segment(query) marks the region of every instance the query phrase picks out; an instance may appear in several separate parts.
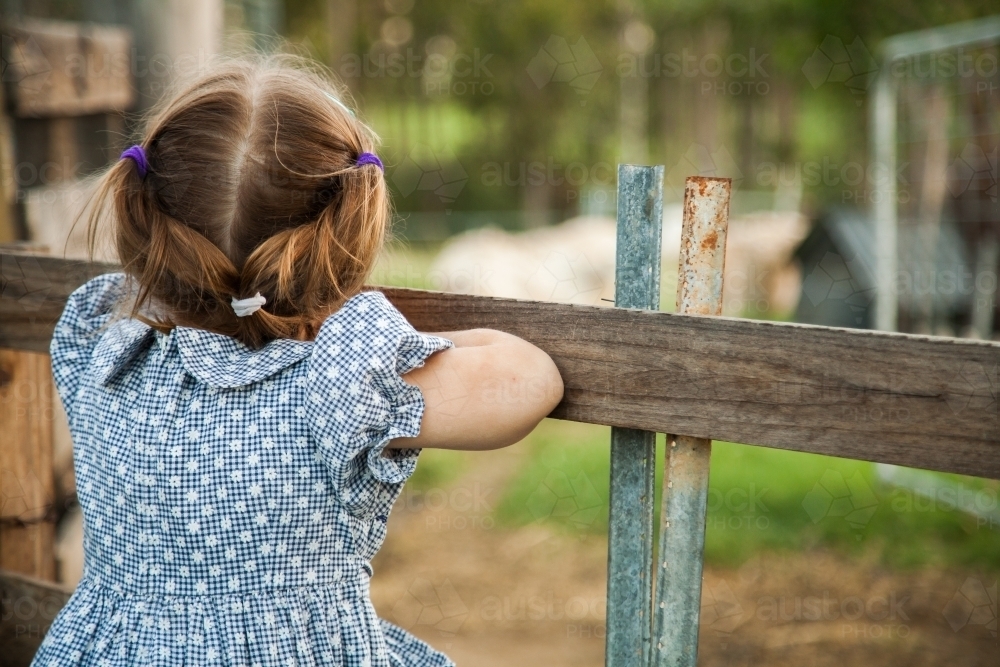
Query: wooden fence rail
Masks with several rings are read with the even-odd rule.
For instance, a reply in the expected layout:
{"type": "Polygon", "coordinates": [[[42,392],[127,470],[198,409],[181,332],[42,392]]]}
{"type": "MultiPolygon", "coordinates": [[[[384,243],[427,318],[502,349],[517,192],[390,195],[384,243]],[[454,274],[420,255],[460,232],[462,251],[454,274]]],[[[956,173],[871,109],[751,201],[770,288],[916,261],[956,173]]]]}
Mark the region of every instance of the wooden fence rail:
{"type": "MultiPolygon", "coordinates": [[[[529,339],[552,356],[565,379],[565,398],[550,416],[555,418],[751,444],[1000,479],[1000,418],[997,395],[1000,384],[1000,343],[723,318],[471,296],[385,287],[387,296],[419,330],[438,331],[490,326],[529,339]]],[[[114,270],[112,266],[50,258],[0,253],[0,348],[46,351],[56,321],[71,291],[94,275],[114,270]]]]}

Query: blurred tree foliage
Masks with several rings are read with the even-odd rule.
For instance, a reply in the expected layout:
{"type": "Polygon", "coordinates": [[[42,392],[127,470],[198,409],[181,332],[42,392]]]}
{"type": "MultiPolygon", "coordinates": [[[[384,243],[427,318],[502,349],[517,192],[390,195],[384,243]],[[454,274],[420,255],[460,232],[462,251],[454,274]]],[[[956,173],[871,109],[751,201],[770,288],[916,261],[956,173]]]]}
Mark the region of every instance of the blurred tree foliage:
{"type": "MultiPolygon", "coordinates": [[[[364,115],[382,136],[397,206],[403,211],[548,211],[556,218],[588,209],[588,194],[614,189],[614,164],[635,159],[668,166],[668,196],[676,197],[684,175],[699,172],[732,176],[742,192],[773,191],[780,180],[809,169],[867,164],[866,98],[880,43],[886,36],[987,16],[998,11],[995,0],[887,0],[863,3],[844,0],[586,0],[372,0],[225,0],[227,9],[283,5],[285,36],[296,46],[325,63],[346,83],[364,115]]],[[[102,0],[3,0],[3,10],[50,18],[85,19],[102,0]]],[[[835,178],[805,179],[805,210],[828,204],[865,204],[848,200],[835,178]]]]}
{"type": "MultiPolygon", "coordinates": [[[[638,105],[639,128],[645,140],[646,160],[666,165],[674,180],[695,169],[732,175],[743,190],[773,190],[783,163],[788,174],[803,162],[866,165],[866,95],[880,41],[886,36],[986,16],[998,10],[992,0],[896,0],[866,3],[820,0],[679,0],[674,2],[530,0],[421,1],[286,0],[286,25],[292,42],[301,42],[343,78],[383,138],[390,162],[399,166],[415,151],[429,151],[442,160],[457,160],[469,179],[454,202],[442,202],[435,192],[404,183],[396,201],[403,210],[551,208],[568,215],[581,208],[585,189],[609,185],[605,166],[620,162],[630,105],[638,105]],[[552,72],[540,50],[560,61],[560,47],[568,57],[552,72]],[[573,80],[594,70],[587,50],[597,59],[598,76],[573,80]],[[444,57],[451,74],[434,75],[444,57]],[[404,68],[391,69],[392,55],[407,62],[404,68]]],[[[841,188],[825,180],[805,186],[805,208],[843,202],[841,188]]]]}

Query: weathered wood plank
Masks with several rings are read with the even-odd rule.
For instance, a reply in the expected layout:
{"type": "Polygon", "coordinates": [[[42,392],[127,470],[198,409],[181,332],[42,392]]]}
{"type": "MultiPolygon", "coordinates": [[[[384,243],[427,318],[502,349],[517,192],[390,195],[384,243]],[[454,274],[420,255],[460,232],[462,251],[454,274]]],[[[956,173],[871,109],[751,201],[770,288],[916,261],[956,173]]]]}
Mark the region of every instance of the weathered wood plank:
{"type": "Polygon", "coordinates": [[[135,103],[135,89],[132,82],[130,53],[132,42],[131,31],[123,27],[31,19],[3,25],[3,56],[5,63],[4,79],[14,115],[20,117],[76,116],[109,111],[125,111],[135,103]]]}
{"type": "MultiPolygon", "coordinates": [[[[547,303],[386,288],[386,294],[417,328],[430,332],[489,326],[532,340],[554,358],[565,380],[565,398],[551,416],[558,418],[854,458],[1000,479],[1000,418],[996,396],[1000,385],[1000,344],[986,342],[636,310],[547,303]]],[[[110,267],[58,259],[0,254],[0,346],[44,351],[67,294],[78,284],[110,267]]]]}
{"type": "Polygon", "coordinates": [[[1000,431],[997,402],[1000,344],[727,318],[704,317],[428,293],[408,290],[385,290],[416,327],[426,330],[473,327],[499,328],[532,341],[553,356],[565,379],[565,399],[551,415],[556,418],[637,428],[982,476],[1000,479],[1000,431]]]}
{"type": "Polygon", "coordinates": [[[0,662],[3,667],[28,667],[56,615],[68,600],[72,592],[64,587],[10,572],[0,570],[0,645],[3,649],[0,662]]]}
{"type": "Polygon", "coordinates": [[[2,252],[0,256],[0,347],[47,353],[53,329],[71,292],[94,276],[116,270],[114,266],[101,264],[2,252]]]}

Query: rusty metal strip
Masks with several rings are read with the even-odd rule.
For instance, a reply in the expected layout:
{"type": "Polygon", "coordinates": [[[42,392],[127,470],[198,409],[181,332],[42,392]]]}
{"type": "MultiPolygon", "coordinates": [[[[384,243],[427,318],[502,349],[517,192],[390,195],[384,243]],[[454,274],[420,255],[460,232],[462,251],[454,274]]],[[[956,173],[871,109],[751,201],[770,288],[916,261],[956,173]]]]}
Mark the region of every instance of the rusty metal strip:
{"type": "MultiPolygon", "coordinates": [[[[669,435],[666,455],[654,615],[652,667],[696,667],[698,638],[711,441],[680,435],[669,435]]],[[[721,316],[726,239],[731,191],[731,179],[691,177],[686,180],[677,295],[677,313],[721,316]]]]}

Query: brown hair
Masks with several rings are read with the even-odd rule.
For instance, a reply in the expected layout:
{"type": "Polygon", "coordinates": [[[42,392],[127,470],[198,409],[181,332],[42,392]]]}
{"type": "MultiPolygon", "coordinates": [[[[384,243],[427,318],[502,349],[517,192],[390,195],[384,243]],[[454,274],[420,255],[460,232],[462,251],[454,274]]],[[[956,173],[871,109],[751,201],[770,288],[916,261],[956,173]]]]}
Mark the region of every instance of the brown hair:
{"type": "Polygon", "coordinates": [[[162,331],[185,325],[224,334],[255,349],[276,338],[312,339],[324,318],[361,289],[384,242],[389,218],[389,203],[384,176],[377,165],[356,166],[359,154],[374,151],[376,137],[339,102],[340,90],[300,59],[284,56],[221,62],[180,88],[151,113],[141,143],[150,164],[147,176],[141,178],[137,162],[126,158],[112,165],[98,186],[88,222],[92,249],[100,220],[110,216],[111,234],[120,263],[137,286],[130,314],[162,331]],[[249,316],[237,318],[230,300],[252,296],[260,291],[267,304],[249,316]]]}

